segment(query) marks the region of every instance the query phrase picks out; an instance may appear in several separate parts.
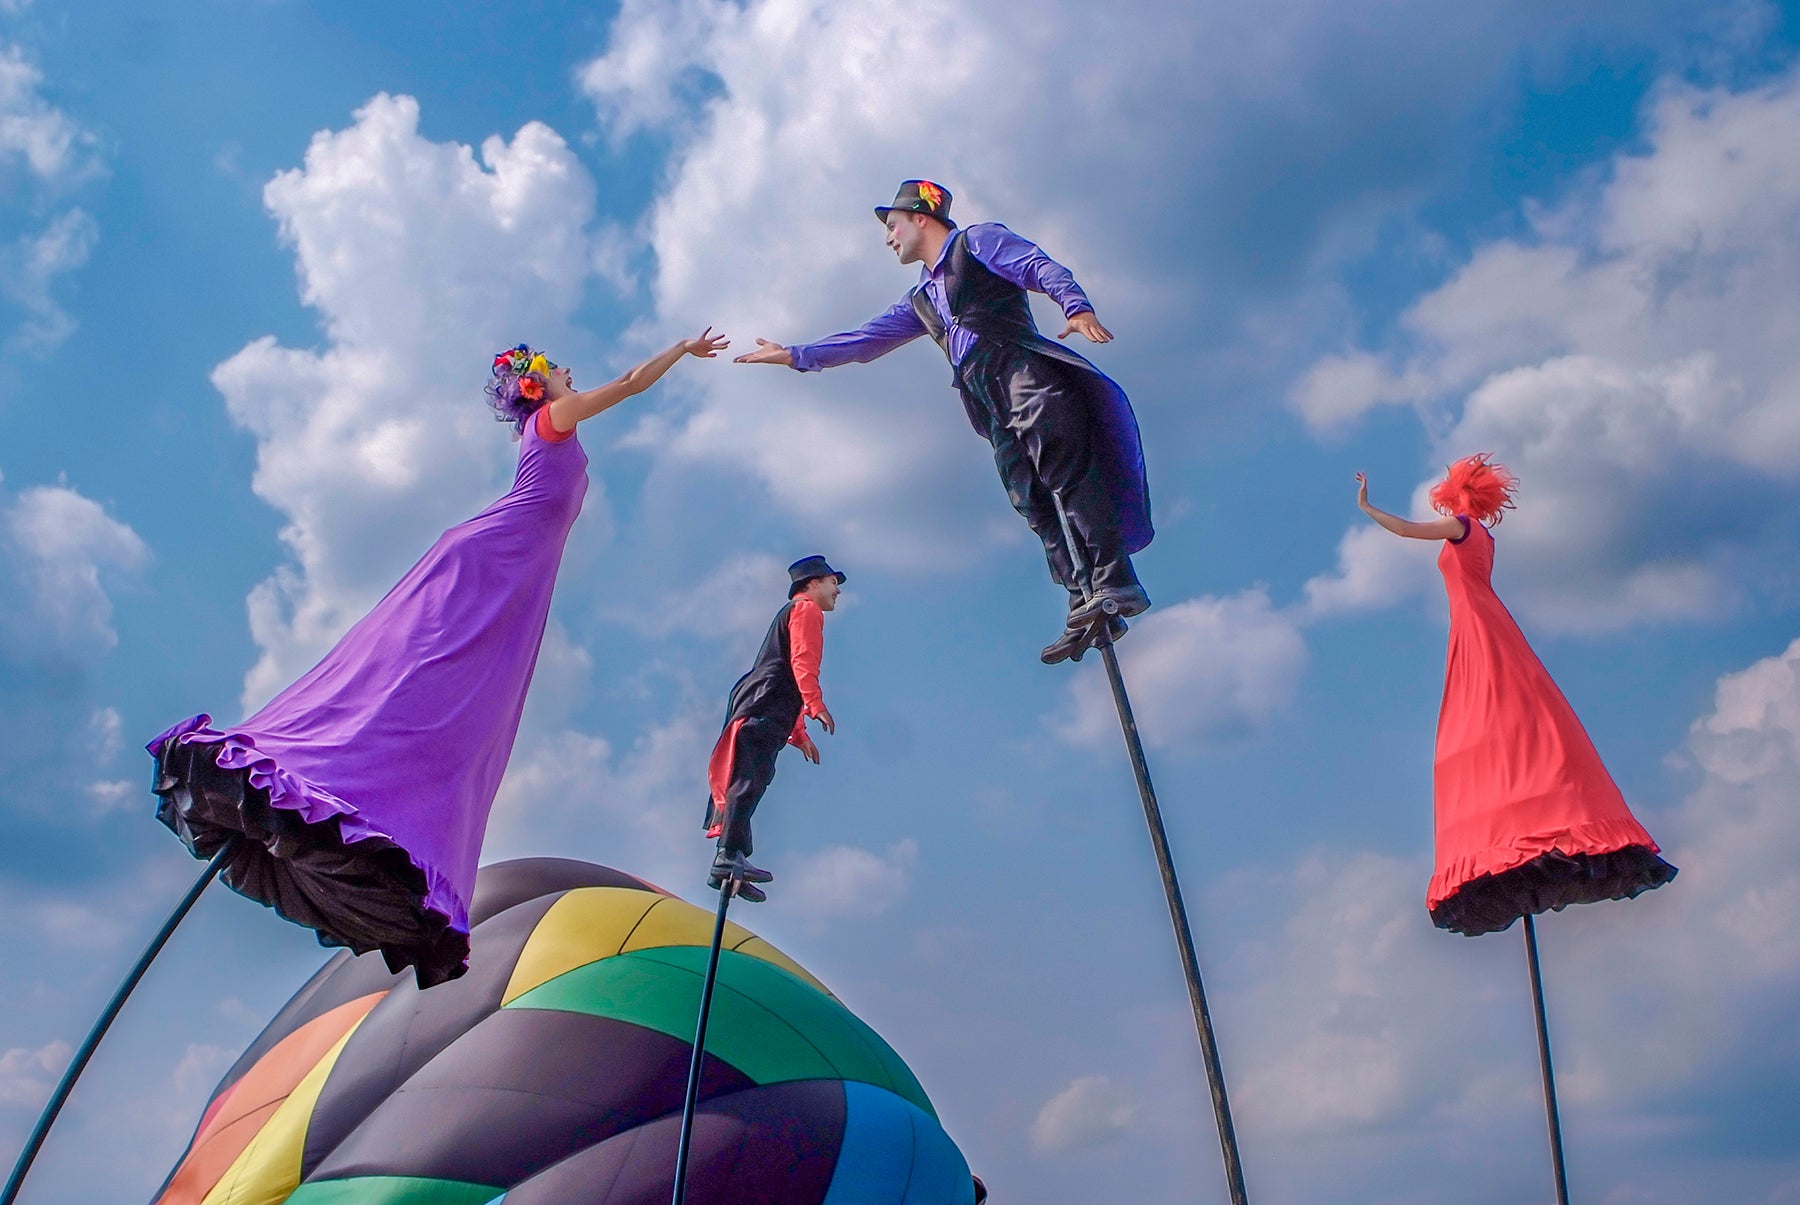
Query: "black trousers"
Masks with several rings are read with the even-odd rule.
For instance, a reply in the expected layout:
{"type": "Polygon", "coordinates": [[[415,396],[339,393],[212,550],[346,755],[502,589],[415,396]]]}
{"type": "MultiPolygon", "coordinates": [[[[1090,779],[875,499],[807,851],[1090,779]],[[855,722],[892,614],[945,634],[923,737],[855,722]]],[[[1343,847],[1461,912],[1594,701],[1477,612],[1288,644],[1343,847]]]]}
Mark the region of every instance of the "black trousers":
{"type": "Polygon", "coordinates": [[[1010,501],[1042,541],[1051,577],[1078,599],[1080,590],[1052,496],[1060,492],[1072,532],[1091,574],[1093,589],[1129,589],[1139,583],[1124,545],[1117,507],[1093,451],[1100,437],[1088,386],[1079,370],[1047,356],[1006,344],[978,345],[961,367],[960,385],[972,410],[985,416],[997,469],[1010,501]]]}
{"type": "Polygon", "coordinates": [[[753,852],[751,819],[775,774],[777,759],[792,730],[792,722],[783,727],[771,719],[751,717],[745,720],[736,733],[731,777],[726,792],[723,827],[719,845],[722,850],[747,856],[753,852]]]}

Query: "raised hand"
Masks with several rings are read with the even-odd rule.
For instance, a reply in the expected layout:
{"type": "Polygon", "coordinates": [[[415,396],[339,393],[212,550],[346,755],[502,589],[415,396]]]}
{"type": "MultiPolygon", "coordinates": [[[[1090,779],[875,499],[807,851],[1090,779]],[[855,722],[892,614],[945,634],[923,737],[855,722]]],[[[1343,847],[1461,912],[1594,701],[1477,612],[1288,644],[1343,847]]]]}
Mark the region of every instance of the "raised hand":
{"type": "Polygon", "coordinates": [[[1365,509],[1369,506],[1367,478],[1363,472],[1359,471],[1354,474],[1358,484],[1357,505],[1365,509]]]}
{"type": "Polygon", "coordinates": [[[1068,317],[1066,326],[1056,337],[1060,340],[1065,339],[1072,333],[1079,333],[1091,342],[1102,343],[1111,341],[1115,336],[1100,323],[1093,311],[1082,311],[1068,317]]]}
{"type": "Polygon", "coordinates": [[[734,362],[745,364],[776,364],[792,367],[793,361],[789,349],[782,345],[759,338],[755,339],[758,346],[757,350],[736,357],[734,362]]]}
{"type": "Polygon", "coordinates": [[[682,346],[684,352],[701,358],[715,358],[718,352],[729,347],[729,340],[722,336],[713,336],[710,325],[698,337],[683,341],[682,346]]]}

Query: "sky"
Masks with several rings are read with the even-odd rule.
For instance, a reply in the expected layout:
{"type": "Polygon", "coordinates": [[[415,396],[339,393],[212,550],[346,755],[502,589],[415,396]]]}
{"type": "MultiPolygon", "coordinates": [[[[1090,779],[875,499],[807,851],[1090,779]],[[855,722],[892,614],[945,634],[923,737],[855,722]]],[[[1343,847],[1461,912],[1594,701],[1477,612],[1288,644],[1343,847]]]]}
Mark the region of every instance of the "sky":
{"type": "MultiPolygon", "coordinates": [[[[516,452],[479,394],[494,349],[525,339],[591,384],[710,323],[735,341],[799,342],[861,323],[909,287],[868,212],[908,176],[943,181],[961,221],[1002,220],[1073,270],[1117,341],[1084,350],[1129,392],[1144,432],[1158,536],[1137,562],[1156,606],[1119,646],[1194,923],[1253,1200],[1318,1205],[1512,1205],[1552,1199],[1521,938],[1460,939],[1429,924],[1431,750],[1447,620],[1431,546],[1389,538],[1355,512],[1353,472],[1367,471],[1376,505],[1412,514],[1449,458],[1489,450],[1521,477],[1520,505],[1498,531],[1497,585],[1680,878],[1651,895],[1547,916],[1539,926],[1573,1195],[1603,1205],[1800,1202],[1800,808],[1800,137],[1800,4],[1753,0],[1342,5],[1315,0],[987,0],[651,0],[367,6],[212,0],[155,10],[104,0],[0,0],[0,492],[0,1157],[10,1158],[87,1024],[199,866],[154,819],[143,742],[192,713],[238,720],[311,664],[447,528],[505,491],[516,452]]],[[[995,1201],[1225,1200],[1203,1075],[1154,865],[1099,664],[1040,666],[1064,605],[951,390],[941,352],[923,340],[878,362],[817,375],[687,360],[653,391],[582,427],[593,480],[567,552],[533,689],[485,856],[579,855],[704,899],[703,770],[728,691],[784,597],[788,561],[819,551],[850,578],[828,627],[823,688],[839,726],[815,768],[789,753],[756,821],[772,899],[743,920],[808,966],[908,1059],[995,1201]]],[[[217,1078],[324,957],[307,933],[215,887],[153,968],[82,1082],[23,1195],[35,1205],[146,1200],[178,1157],[217,1078]]]]}

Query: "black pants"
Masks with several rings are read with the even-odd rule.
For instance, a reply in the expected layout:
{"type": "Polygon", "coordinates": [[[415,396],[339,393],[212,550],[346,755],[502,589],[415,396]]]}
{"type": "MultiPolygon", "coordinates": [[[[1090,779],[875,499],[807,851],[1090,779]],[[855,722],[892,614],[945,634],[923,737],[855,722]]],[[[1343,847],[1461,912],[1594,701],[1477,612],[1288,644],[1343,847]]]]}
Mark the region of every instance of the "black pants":
{"type": "Polygon", "coordinates": [[[736,734],[731,776],[726,793],[722,834],[718,843],[723,851],[747,855],[752,854],[751,818],[775,774],[776,761],[792,730],[792,722],[783,727],[771,719],[753,717],[745,720],[736,734]]]}
{"type": "Polygon", "coordinates": [[[1124,546],[1117,506],[1094,454],[1095,441],[1103,437],[1094,419],[1093,404],[1079,370],[1043,355],[1007,345],[977,348],[962,365],[962,387],[973,409],[986,415],[996,466],[1012,504],[1042,541],[1051,577],[1078,599],[1080,588],[1055,507],[1054,495],[1059,493],[1095,589],[1129,589],[1139,582],[1124,546]]]}

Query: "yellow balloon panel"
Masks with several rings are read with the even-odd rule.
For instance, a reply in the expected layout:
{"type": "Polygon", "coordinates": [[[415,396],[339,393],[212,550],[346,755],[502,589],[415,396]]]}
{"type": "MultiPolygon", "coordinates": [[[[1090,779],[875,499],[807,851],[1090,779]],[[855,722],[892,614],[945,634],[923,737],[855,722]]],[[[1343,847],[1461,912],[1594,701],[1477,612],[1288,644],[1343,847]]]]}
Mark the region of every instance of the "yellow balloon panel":
{"type": "Polygon", "coordinates": [[[202,1205],[281,1205],[300,1185],[305,1142],[310,1119],[326,1080],[345,1046],[362,1023],[360,1018],[305,1076],[202,1201],[202,1205]]]}
{"type": "MultiPolygon", "coordinates": [[[[568,890],[547,912],[523,947],[502,999],[505,1005],[532,989],[578,967],[625,952],[672,946],[709,946],[715,916],[681,899],[628,888],[594,887],[568,890]]],[[[829,995],[823,984],[790,958],[734,922],[727,921],[724,946],[784,968],[829,995]]]]}

